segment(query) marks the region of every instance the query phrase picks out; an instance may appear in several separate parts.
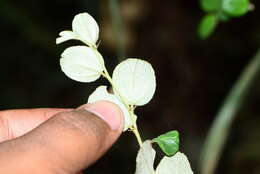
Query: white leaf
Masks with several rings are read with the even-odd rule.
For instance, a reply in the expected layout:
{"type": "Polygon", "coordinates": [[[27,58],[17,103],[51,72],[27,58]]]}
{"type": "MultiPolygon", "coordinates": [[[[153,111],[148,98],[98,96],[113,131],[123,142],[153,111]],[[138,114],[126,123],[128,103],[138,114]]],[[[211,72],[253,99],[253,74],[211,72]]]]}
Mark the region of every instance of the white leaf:
{"type": "Polygon", "coordinates": [[[61,56],[60,63],[62,70],[67,76],[74,80],[81,82],[91,82],[97,80],[100,76],[102,74],[104,65],[104,61],[100,53],[96,50],[86,46],[74,46],[68,48],[63,52],[61,56]]]}
{"type": "Polygon", "coordinates": [[[118,66],[114,69],[113,76],[113,81],[118,91],[121,95],[127,102],[127,104],[140,106],[145,104],[149,102],[153,96],[155,91],[156,85],[155,78],[155,74],[151,64],[146,61],[138,59],[134,59],[132,58],[124,61],[117,65],[118,66]]]}
{"type": "Polygon", "coordinates": [[[151,144],[151,140],[146,140],[143,144],[138,153],[136,161],[136,170],[135,174],[193,174],[193,172],[191,169],[191,167],[187,158],[184,153],[177,152],[174,156],[170,157],[165,156],[160,162],[155,172],[153,167],[154,163],[155,155],[156,154],[151,144]]]}
{"type": "Polygon", "coordinates": [[[166,156],[162,159],[158,166],[156,170],[156,174],[193,174],[193,172],[191,168],[190,164],[187,158],[184,153],[177,152],[174,156],[170,157],[166,157],[166,156]]]}
{"type": "Polygon", "coordinates": [[[152,141],[148,140],[143,143],[141,149],[140,147],[139,151],[137,155],[136,162],[136,170],[135,174],[155,174],[154,167],[153,168],[155,156],[155,151],[152,147],[151,142],[152,141]]]}
{"type": "Polygon", "coordinates": [[[76,34],[71,31],[63,31],[58,34],[62,37],[57,38],[56,40],[56,44],[59,44],[68,40],[74,39],[77,40],[78,38],[76,34]]]}
{"type": "Polygon", "coordinates": [[[93,17],[87,13],[81,13],[77,15],[76,15],[73,20],[72,23],[72,31],[67,31],[67,30],[60,33],[60,37],[56,39],[56,44],[59,44],[68,40],[75,39],[75,40],[79,40],[91,47],[96,47],[96,43],[98,39],[99,35],[99,29],[98,25],[93,17]]]}
{"type": "Polygon", "coordinates": [[[87,13],[81,13],[77,15],[76,15],[73,20],[72,25],[73,32],[77,34],[80,39],[81,40],[85,43],[90,46],[95,46],[98,39],[99,33],[99,28],[95,20],[92,16],[87,13]]]}
{"type": "Polygon", "coordinates": [[[126,131],[132,125],[129,113],[127,109],[124,105],[124,104],[119,101],[119,100],[115,95],[108,93],[107,88],[106,86],[100,86],[89,96],[88,101],[88,103],[92,103],[97,101],[104,100],[112,102],[118,105],[122,111],[124,115],[124,131],[126,131]]]}

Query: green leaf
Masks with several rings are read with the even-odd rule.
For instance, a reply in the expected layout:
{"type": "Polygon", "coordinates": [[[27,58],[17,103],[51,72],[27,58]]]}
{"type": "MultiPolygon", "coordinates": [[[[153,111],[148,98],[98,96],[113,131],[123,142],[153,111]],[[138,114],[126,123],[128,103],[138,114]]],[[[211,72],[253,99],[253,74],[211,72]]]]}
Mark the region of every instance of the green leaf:
{"type": "Polygon", "coordinates": [[[217,11],[220,6],[220,0],[201,0],[200,3],[201,7],[204,11],[209,12],[217,11]]]}
{"type": "Polygon", "coordinates": [[[213,32],[217,26],[218,22],[218,20],[216,16],[212,14],[207,14],[209,15],[204,16],[201,21],[198,28],[198,34],[201,39],[205,39],[209,37],[213,32]]]}
{"type": "Polygon", "coordinates": [[[153,142],[156,142],[164,153],[169,156],[171,156],[175,154],[179,149],[179,132],[174,130],[161,135],[156,138],[153,139],[153,142]]]}
{"type": "Polygon", "coordinates": [[[223,0],[222,4],[222,8],[224,12],[228,15],[232,17],[238,17],[243,15],[246,14],[249,8],[249,0],[223,0]]]}

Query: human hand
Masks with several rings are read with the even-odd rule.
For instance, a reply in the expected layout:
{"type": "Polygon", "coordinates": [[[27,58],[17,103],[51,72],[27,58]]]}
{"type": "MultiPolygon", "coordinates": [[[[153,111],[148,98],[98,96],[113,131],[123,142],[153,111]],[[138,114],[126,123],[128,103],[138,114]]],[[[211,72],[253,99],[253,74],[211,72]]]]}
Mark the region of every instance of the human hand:
{"type": "Polygon", "coordinates": [[[7,174],[26,174],[30,173],[35,174],[74,174],[81,171],[90,165],[106,152],[108,148],[112,145],[121,134],[123,127],[123,118],[121,110],[113,103],[102,101],[91,104],[87,104],[75,109],[30,109],[14,110],[0,111],[0,173],[7,174]]]}

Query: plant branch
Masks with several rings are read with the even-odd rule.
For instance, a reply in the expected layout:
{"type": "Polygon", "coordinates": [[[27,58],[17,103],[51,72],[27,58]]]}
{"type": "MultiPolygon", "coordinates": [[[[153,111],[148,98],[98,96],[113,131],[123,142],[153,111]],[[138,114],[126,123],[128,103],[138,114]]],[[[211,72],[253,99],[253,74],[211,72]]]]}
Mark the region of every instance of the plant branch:
{"type": "Polygon", "coordinates": [[[202,174],[213,174],[216,167],[221,154],[228,136],[229,131],[232,123],[234,119],[245,100],[250,88],[260,69],[260,48],[257,53],[245,68],[241,75],[232,88],[226,98],[222,106],[217,114],[215,119],[206,138],[206,140],[202,149],[200,162],[199,167],[202,174]]]}
{"type": "Polygon", "coordinates": [[[139,132],[138,129],[136,122],[135,116],[134,115],[134,111],[133,107],[131,107],[126,103],[124,99],[120,93],[117,89],[113,82],[113,81],[106,68],[104,67],[103,66],[104,70],[104,74],[102,74],[110,83],[111,84],[114,91],[118,96],[127,109],[130,115],[131,121],[133,125],[133,128],[132,126],[131,130],[134,134],[136,137],[138,143],[140,147],[141,147],[143,143],[139,132]]]}
{"type": "Polygon", "coordinates": [[[134,126],[133,132],[135,135],[137,139],[138,143],[140,147],[142,146],[143,142],[142,140],[139,132],[136,124],[134,126]]]}

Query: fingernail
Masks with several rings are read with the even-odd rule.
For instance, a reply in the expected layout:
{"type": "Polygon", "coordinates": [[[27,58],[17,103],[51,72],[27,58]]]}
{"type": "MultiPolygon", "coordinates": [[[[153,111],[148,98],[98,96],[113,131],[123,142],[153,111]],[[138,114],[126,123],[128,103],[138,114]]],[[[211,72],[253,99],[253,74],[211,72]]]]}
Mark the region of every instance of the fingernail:
{"type": "Polygon", "coordinates": [[[117,130],[122,129],[122,122],[123,114],[120,108],[114,104],[110,102],[103,101],[99,101],[99,102],[92,103],[87,105],[84,109],[96,115],[102,119],[109,125],[112,130],[117,130]]]}

